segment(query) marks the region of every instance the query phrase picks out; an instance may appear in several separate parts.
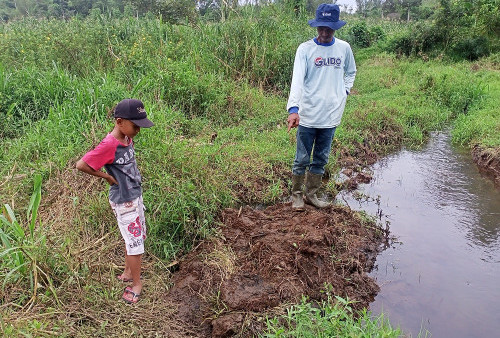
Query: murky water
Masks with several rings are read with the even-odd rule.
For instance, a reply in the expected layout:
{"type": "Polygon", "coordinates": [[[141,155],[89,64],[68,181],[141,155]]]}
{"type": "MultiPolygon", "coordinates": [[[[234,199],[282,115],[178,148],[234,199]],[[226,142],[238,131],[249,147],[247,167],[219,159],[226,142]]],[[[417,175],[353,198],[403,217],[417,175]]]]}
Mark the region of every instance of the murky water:
{"type": "Polygon", "coordinates": [[[372,198],[367,201],[359,201],[346,194],[342,195],[351,208],[364,210],[373,215],[382,210],[381,222],[389,221],[391,233],[398,241],[379,255],[372,275],[381,287],[380,292],[369,308],[375,314],[385,312],[393,325],[398,326],[410,337],[425,336],[427,331],[434,337],[500,337],[500,189],[495,188],[492,182],[480,175],[468,151],[457,149],[450,145],[449,132],[435,133],[426,148],[420,151],[404,151],[380,161],[373,168],[374,178],[371,183],[360,186],[359,190],[372,198]],[[379,196],[379,205],[373,201],[379,196]]]}

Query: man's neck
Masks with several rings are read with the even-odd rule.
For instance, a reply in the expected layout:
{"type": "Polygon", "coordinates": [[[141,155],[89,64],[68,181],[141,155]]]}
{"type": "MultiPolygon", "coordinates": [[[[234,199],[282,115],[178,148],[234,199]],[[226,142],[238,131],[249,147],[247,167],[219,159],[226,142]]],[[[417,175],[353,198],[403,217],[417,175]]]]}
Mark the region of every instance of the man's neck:
{"type": "Polygon", "coordinates": [[[335,42],[335,37],[333,37],[331,41],[327,43],[321,43],[318,39],[318,37],[316,37],[312,40],[314,40],[316,44],[323,46],[330,46],[334,44],[335,42]]]}

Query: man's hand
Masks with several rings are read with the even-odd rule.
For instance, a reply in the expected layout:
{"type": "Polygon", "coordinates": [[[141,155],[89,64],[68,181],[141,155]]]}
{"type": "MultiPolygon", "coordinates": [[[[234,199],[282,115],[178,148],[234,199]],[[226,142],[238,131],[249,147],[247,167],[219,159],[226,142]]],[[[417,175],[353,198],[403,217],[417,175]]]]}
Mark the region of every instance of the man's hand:
{"type": "Polygon", "coordinates": [[[287,119],[288,125],[288,132],[290,132],[291,128],[293,128],[298,127],[299,123],[299,114],[297,113],[290,113],[287,119]]]}

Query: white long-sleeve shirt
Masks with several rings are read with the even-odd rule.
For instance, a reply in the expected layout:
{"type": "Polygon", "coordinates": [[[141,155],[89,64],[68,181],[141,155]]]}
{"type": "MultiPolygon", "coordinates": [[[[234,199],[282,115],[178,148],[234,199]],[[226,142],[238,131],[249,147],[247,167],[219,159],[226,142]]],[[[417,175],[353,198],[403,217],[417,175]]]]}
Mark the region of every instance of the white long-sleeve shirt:
{"type": "Polygon", "coordinates": [[[347,95],[353,85],[356,73],[356,67],[354,57],[350,45],[342,40],[335,38],[330,44],[319,44],[315,38],[300,44],[296,52],[291,87],[287,106],[287,110],[293,107],[297,107],[300,118],[300,125],[315,128],[329,128],[339,126],[345,106],[347,95]]]}

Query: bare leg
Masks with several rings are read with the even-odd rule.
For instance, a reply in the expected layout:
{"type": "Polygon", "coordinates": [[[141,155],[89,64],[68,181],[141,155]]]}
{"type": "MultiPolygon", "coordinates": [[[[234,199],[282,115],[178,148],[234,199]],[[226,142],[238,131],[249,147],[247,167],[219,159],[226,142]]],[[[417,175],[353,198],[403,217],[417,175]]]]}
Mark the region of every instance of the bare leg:
{"type": "Polygon", "coordinates": [[[133,278],[132,291],[135,293],[139,295],[141,293],[142,287],[142,283],[140,278],[141,270],[141,264],[142,254],[138,255],[126,255],[126,266],[130,269],[132,280],[133,278]]]}
{"type": "Polygon", "coordinates": [[[126,250],[126,246],[125,249],[125,267],[123,273],[118,277],[125,280],[129,280],[132,279],[132,273],[128,262],[127,255],[128,257],[126,250]]]}

